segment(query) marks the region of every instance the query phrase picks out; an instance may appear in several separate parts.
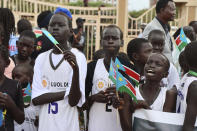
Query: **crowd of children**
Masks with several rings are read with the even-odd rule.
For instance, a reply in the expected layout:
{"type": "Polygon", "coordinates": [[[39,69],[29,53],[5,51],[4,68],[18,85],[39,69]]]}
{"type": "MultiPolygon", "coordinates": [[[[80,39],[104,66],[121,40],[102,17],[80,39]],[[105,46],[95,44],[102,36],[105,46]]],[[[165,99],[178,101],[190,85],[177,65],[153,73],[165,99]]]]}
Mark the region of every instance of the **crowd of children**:
{"type": "MultiPolygon", "coordinates": [[[[132,131],[132,117],[135,110],[141,108],[165,112],[180,113],[185,114],[185,119],[182,131],[192,131],[196,120],[197,112],[197,97],[195,94],[197,91],[197,62],[195,58],[197,55],[197,44],[196,40],[197,32],[197,21],[192,21],[189,26],[183,27],[186,37],[191,41],[179,55],[179,64],[181,71],[177,70],[174,62],[165,55],[166,38],[169,34],[162,30],[154,29],[148,33],[146,38],[136,38],[130,41],[127,46],[127,53],[119,52],[124,43],[123,38],[123,33],[119,27],[115,25],[110,25],[104,28],[101,34],[101,49],[95,52],[92,61],[88,63],[82,51],[72,47],[72,40],[73,34],[71,13],[66,9],[59,7],[54,13],[47,11],[41,13],[38,18],[38,23],[39,27],[49,31],[59,44],[54,46],[48,37],[43,35],[38,37],[34,34],[31,23],[27,20],[21,19],[18,23],[17,29],[19,36],[16,37],[14,16],[10,10],[6,8],[0,8],[0,105],[0,112],[4,112],[1,126],[0,131],[55,131],[132,131]],[[139,85],[135,84],[137,103],[126,93],[116,91],[116,86],[109,77],[110,64],[112,60],[115,61],[116,57],[129,68],[133,69],[140,74],[139,85]],[[17,50],[13,53],[11,46],[15,44],[17,50]]],[[[164,7],[158,7],[157,12],[161,11],[164,7]]],[[[174,2],[170,0],[164,0],[168,2],[174,2]]],[[[159,14],[158,18],[162,18],[159,14]]],[[[171,38],[168,39],[172,42],[171,38]]]]}

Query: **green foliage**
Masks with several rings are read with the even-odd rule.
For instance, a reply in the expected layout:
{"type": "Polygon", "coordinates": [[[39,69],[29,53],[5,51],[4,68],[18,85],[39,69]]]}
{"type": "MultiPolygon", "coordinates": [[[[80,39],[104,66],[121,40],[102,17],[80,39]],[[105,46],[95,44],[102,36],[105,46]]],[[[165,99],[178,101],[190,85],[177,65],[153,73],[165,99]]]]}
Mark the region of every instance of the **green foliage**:
{"type": "Polygon", "coordinates": [[[136,18],[137,18],[145,12],[148,10],[146,9],[141,9],[143,10],[135,11],[130,11],[129,14],[131,17],[136,18]]]}

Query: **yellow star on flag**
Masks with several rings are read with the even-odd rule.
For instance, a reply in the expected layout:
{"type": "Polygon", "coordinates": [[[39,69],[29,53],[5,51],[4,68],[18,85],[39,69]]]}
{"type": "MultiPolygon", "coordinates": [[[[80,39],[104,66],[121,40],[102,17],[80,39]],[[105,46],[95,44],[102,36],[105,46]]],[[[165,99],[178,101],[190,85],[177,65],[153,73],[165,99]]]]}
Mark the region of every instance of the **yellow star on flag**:
{"type": "Polygon", "coordinates": [[[123,78],[119,77],[119,81],[122,81],[122,79],[123,78]]]}

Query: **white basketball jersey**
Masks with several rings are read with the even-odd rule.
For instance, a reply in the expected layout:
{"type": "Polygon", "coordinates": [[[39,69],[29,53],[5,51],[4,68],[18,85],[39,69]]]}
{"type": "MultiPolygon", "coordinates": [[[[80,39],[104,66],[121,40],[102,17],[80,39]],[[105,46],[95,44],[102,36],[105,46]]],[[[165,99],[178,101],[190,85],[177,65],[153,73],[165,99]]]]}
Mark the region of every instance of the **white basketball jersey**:
{"type": "MultiPolygon", "coordinates": [[[[163,87],[162,86],[159,94],[153,103],[150,107],[152,110],[159,111],[163,111],[163,107],[165,103],[166,97],[167,88],[163,87]]],[[[139,88],[140,87],[136,87],[136,96],[137,100],[144,100],[144,99],[141,94],[139,88]]]]}
{"type": "MultiPolygon", "coordinates": [[[[65,100],[61,100],[52,103],[41,105],[39,117],[39,131],[79,131],[78,113],[77,108],[76,106],[72,107],[68,104],[66,104],[65,100]]],[[[72,79],[73,72],[72,68],[68,62],[64,60],[56,70],[53,69],[49,61],[49,55],[51,51],[49,51],[45,53],[45,58],[42,59],[45,60],[45,61],[43,65],[43,70],[41,78],[42,80],[43,88],[47,88],[50,92],[55,92],[66,91],[67,94],[70,90],[72,79]]]]}
{"type": "MultiPolygon", "coordinates": [[[[114,109],[111,104],[106,104],[102,103],[94,102],[90,110],[89,115],[89,122],[88,131],[122,131],[120,124],[119,119],[117,120],[117,109],[114,109]],[[118,121],[118,123],[116,122],[118,121]]],[[[109,77],[109,74],[104,65],[104,59],[99,59],[97,62],[95,69],[93,78],[92,95],[96,94],[101,91],[103,90],[104,91],[107,87],[108,89],[108,83],[112,84],[111,80],[107,77],[109,77]]]]}
{"type": "Polygon", "coordinates": [[[190,85],[193,81],[197,80],[197,78],[193,76],[188,76],[188,73],[186,73],[181,80],[181,85],[179,89],[178,90],[177,102],[176,111],[177,113],[181,113],[185,114],[187,106],[186,100],[187,96],[188,89],[190,85]]]}

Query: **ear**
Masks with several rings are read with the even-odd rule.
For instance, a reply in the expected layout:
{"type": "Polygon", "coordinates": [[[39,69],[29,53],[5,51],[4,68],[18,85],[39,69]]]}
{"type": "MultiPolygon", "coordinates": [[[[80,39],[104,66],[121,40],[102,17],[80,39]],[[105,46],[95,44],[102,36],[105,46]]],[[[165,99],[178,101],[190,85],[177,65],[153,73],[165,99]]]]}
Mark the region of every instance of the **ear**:
{"type": "Polygon", "coordinates": [[[139,55],[137,53],[133,53],[132,56],[135,61],[138,61],[139,59],[139,55]]]}

